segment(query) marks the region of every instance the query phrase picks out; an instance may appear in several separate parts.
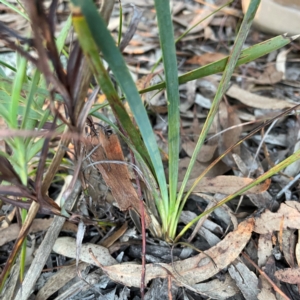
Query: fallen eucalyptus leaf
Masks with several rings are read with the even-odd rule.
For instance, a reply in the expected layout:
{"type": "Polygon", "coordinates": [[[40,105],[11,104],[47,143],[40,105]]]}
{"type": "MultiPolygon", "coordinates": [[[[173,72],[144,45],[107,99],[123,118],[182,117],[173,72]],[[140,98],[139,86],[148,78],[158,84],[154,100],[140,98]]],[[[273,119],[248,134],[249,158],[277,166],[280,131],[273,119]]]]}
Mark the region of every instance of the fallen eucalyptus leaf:
{"type": "MultiPolygon", "coordinates": [[[[188,287],[197,283],[201,282],[210,278],[226,267],[236,259],[249,240],[254,226],[254,219],[250,218],[239,224],[238,229],[230,233],[219,243],[215,246],[191,258],[176,262],[173,265],[169,264],[146,264],[146,270],[145,285],[151,280],[158,277],[165,278],[169,276],[169,275],[176,280],[178,285],[182,285],[188,287]]],[[[141,276],[142,266],[140,265],[126,263],[107,266],[108,267],[102,266],[102,268],[111,279],[127,286],[132,286],[139,287],[141,283],[141,276]]]]}
{"type": "Polygon", "coordinates": [[[267,210],[263,213],[262,213],[260,217],[256,219],[254,231],[260,234],[266,234],[275,231],[279,231],[281,222],[283,223],[283,229],[291,228],[296,229],[300,229],[300,204],[295,201],[287,201],[281,204],[279,210],[273,214],[271,211],[267,210]]]}
{"type": "MultiPolygon", "coordinates": [[[[86,243],[87,244],[82,244],[80,256],[79,258],[80,260],[89,264],[97,265],[92,258],[90,252],[89,254],[89,249],[91,249],[94,255],[99,262],[103,265],[107,266],[118,263],[110,254],[107,248],[96,244],[86,243]]],[[[69,237],[62,237],[57,239],[53,247],[53,251],[61,255],[72,258],[76,258],[76,239],[69,237]]]]}

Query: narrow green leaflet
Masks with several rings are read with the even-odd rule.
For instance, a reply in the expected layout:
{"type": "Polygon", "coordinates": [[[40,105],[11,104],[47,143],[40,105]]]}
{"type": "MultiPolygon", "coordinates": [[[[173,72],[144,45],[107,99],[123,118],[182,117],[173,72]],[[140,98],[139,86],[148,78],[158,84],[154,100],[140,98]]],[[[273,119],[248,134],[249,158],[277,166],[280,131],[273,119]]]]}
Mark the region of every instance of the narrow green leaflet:
{"type": "Polygon", "coordinates": [[[168,206],[166,209],[168,216],[168,220],[162,220],[163,224],[163,228],[165,232],[169,232],[169,220],[173,218],[177,193],[178,176],[179,154],[180,127],[179,104],[179,96],[177,62],[172,20],[170,10],[169,1],[155,0],[156,13],[158,22],[160,43],[162,49],[162,53],[166,82],[168,110],[168,139],[169,161],[169,199],[168,206]]]}
{"type": "Polygon", "coordinates": [[[70,15],[65,23],[56,40],[56,44],[58,52],[59,53],[61,53],[65,44],[66,39],[70,31],[70,30],[72,23],[72,16],[70,15]]]}
{"type": "Polygon", "coordinates": [[[40,78],[40,72],[37,70],[35,70],[35,73],[32,80],[31,84],[31,88],[26,100],[25,109],[22,119],[21,129],[34,129],[36,122],[29,118],[29,114],[30,112],[33,108],[33,103],[36,91],[38,87],[38,83],[40,78]]]}
{"type": "Polygon", "coordinates": [[[17,124],[18,116],[18,112],[17,114],[19,103],[19,99],[22,88],[23,83],[26,75],[26,70],[27,62],[25,58],[20,58],[20,61],[17,70],[16,76],[15,76],[11,92],[11,96],[10,109],[9,108],[11,120],[10,120],[9,126],[17,130],[18,126],[18,122],[17,124]]]}

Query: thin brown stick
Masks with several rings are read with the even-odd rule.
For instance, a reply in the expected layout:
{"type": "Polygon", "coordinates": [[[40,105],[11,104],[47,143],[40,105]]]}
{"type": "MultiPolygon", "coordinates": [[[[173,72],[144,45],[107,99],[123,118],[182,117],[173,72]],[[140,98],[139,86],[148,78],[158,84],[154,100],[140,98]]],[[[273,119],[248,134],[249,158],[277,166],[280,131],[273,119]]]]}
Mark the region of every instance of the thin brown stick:
{"type": "Polygon", "coordinates": [[[172,290],[171,292],[172,286],[172,279],[171,281],[172,278],[169,274],[168,277],[168,296],[169,300],[172,300],[172,290]]]}
{"type": "Polygon", "coordinates": [[[266,279],[276,292],[280,294],[284,299],[289,300],[291,299],[285,295],[280,289],[268,276],[265,272],[258,267],[245,252],[242,252],[242,254],[256,269],[260,274],[261,275],[266,279]]]}
{"type": "Polygon", "coordinates": [[[89,253],[91,256],[91,257],[95,263],[99,268],[103,269],[103,265],[98,261],[93,252],[91,248],[89,248],[89,253]]]}

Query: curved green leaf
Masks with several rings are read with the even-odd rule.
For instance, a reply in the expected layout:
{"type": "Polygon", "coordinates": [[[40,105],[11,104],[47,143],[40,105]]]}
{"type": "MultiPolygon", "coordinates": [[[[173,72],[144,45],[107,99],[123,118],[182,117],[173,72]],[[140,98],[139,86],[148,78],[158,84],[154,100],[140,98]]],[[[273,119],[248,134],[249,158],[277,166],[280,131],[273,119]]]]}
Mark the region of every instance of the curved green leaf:
{"type": "MultiPolygon", "coordinates": [[[[288,37],[284,35],[280,35],[250,47],[242,51],[238,60],[236,64],[236,67],[250,62],[271,52],[281,48],[290,43],[295,39],[299,38],[299,35],[291,37],[288,37]]],[[[201,78],[224,71],[225,67],[226,67],[229,56],[224,58],[217,61],[204,66],[193,70],[182,75],[178,77],[179,84],[181,84],[197,79],[201,78]]],[[[142,94],[151,91],[165,88],[165,82],[161,82],[145,89],[138,91],[142,94]]]]}
{"type": "Polygon", "coordinates": [[[163,220],[163,228],[166,233],[169,229],[169,220],[173,218],[177,193],[178,174],[179,156],[180,124],[179,107],[179,96],[178,81],[177,62],[175,44],[172,20],[170,10],[169,1],[155,0],[155,4],[159,31],[160,45],[161,45],[165,76],[166,80],[168,110],[168,140],[169,162],[169,200],[168,205],[165,209],[168,216],[168,220],[163,220]]]}

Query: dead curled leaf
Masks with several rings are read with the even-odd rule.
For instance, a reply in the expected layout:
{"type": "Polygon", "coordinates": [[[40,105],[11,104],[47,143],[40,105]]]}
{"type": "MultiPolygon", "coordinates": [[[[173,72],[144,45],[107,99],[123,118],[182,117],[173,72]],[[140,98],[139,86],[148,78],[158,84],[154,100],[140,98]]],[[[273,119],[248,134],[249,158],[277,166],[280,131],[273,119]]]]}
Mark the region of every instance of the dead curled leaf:
{"type": "MultiPolygon", "coordinates": [[[[204,252],[191,258],[176,262],[173,265],[169,264],[146,264],[146,274],[145,283],[147,284],[151,280],[155,278],[166,278],[171,274],[174,279],[176,280],[178,285],[193,285],[208,279],[213,276],[226,267],[236,259],[249,240],[254,226],[254,219],[250,218],[239,224],[238,229],[230,233],[219,243],[215,246],[204,252]]],[[[113,280],[121,283],[127,286],[132,286],[139,287],[141,283],[141,273],[142,269],[141,265],[137,265],[125,263],[126,264],[120,264],[102,267],[108,276],[113,280]]]]}
{"type": "Polygon", "coordinates": [[[226,57],[226,55],[222,53],[215,52],[213,53],[205,53],[201,55],[198,55],[194,56],[186,61],[187,64],[193,64],[206,65],[214,62],[218,60],[222,59],[226,57]]]}
{"type": "MultiPolygon", "coordinates": [[[[85,140],[85,144],[88,151],[94,151],[91,156],[94,162],[100,162],[95,165],[103,177],[106,184],[110,189],[113,196],[120,210],[125,211],[132,208],[135,212],[139,213],[140,201],[136,191],[133,187],[127,166],[123,164],[124,160],[124,156],[122,150],[117,134],[106,135],[102,130],[99,130],[99,136],[95,136],[85,140]],[[121,163],[108,163],[108,161],[118,161],[121,163]]],[[[150,217],[146,213],[145,222],[147,227],[150,222],[150,217]]]]}
{"type": "MultiPolygon", "coordinates": [[[[214,193],[220,193],[228,195],[236,192],[243,187],[253,182],[253,179],[234,176],[218,176],[213,178],[205,177],[198,183],[193,191],[195,193],[203,192],[214,193]]],[[[270,180],[266,180],[265,182],[254,187],[244,193],[245,194],[254,194],[261,193],[267,190],[270,184],[270,180]]],[[[189,179],[185,188],[186,193],[192,186],[195,180],[194,178],[190,180],[189,179]]],[[[181,184],[179,182],[179,187],[181,184]]]]}
{"type": "MultiPolygon", "coordinates": [[[[89,264],[96,265],[93,259],[89,253],[89,250],[91,250],[98,261],[103,265],[110,265],[118,263],[110,254],[107,248],[96,244],[86,243],[82,245],[79,259],[89,264]]],[[[69,237],[59,237],[55,242],[53,247],[53,251],[61,255],[73,258],[77,258],[77,252],[76,239],[69,237]]]]}
{"type": "Polygon", "coordinates": [[[244,104],[248,106],[257,108],[266,109],[282,109],[292,107],[296,105],[298,103],[293,103],[278,99],[274,98],[270,98],[262,96],[257,95],[240,88],[236,85],[232,85],[225,94],[227,95],[238,100],[244,104]]]}
{"type": "Polygon", "coordinates": [[[262,234],[266,234],[275,231],[279,231],[281,222],[283,221],[283,229],[291,228],[296,229],[300,229],[300,203],[293,201],[286,201],[285,203],[281,203],[279,210],[277,212],[273,213],[267,209],[264,213],[262,213],[260,217],[256,219],[254,230],[257,233],[262,234]]]}
{"type": "Polygon", "coordinates": [[[286,268],[288,269],[278,270],[275,272],[275,276],[281,281],[286,282],[290,284],[299,284],[300,282],[300,268],[294,269],[290,268],[286,268]]]}
{"type": "MultiPolygon", "coordinates": [[[[197,156],[197,160],[200,162],[209,162],[213,157],[216,149],[218,145],[216,144],[214,145],[203,145],[201,149],[201,150],[197,156]]],[[[188,140],[187,140],[183,142],[182,147],[189,157],[192,157],[192,155],[196,146],[196,143],[192,141],[188,140]]]]}

